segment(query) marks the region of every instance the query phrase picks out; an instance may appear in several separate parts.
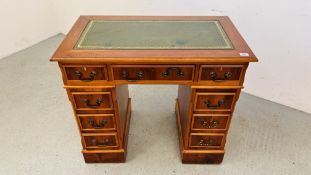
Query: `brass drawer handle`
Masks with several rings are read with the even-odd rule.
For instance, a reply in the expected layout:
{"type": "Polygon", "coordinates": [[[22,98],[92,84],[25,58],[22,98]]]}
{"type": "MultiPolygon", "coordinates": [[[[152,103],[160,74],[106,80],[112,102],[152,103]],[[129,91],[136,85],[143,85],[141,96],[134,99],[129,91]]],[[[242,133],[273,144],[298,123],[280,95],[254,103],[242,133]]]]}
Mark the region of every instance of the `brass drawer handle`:
{"type": "Polygon", "coordinates": [[[88,99],[84,99],[84,102],[86,106],[92,108],[96,108],[100,106],[102,102],[103,104],[104,101],[102,99],[98,99],[96,100],[96,104],[92,105],[91,103],[90,105],[90,100],[88,99]]]}
{"type": "Polygon", "coordinates": [[[109,139],[107,138],[104,139],[104,142],[101,143],[99,142],[98,141],[95,137],[94,139],[92,139],[93,144],[99,147],[105,147],[109,145],[109,139]]]}
{"type": "Polygon", "coordinates": [[[214,139],[210,139],[206,140],[203,139],[199,140],[198,145],[201,146],[214,146],[215,144],[215,140],[214,139]]]}
{"type": "Polygon", "coordinates": [[[108,122],[109,121],[103,120],[98,124],[95,124],[97,123],[93,120],[90,120],[88,123],[93,127],[91,128],[97,129],[101,129],[105,127],[106,124],[107,126],[108,122]]]}
{"type": "Polygon", "coordinates": [[[137,79],[133,80],[134,79],[127,79],[129,78],[129,74],[128,71],[122,71],[121,73],[121,77],[129,82],[135,82],[139,80],[144,77],[144,72],[140,71],[136,73],[136,75],[137,79]]]}
{"type": "Polygon", "coordinates": [[[161,72],[161,76],[166,77],[170,75],[170,72],[171,70],[176,71],[176,76],[180,77],[183,76],[184,76],[184,74],[181,69],[182,68],[176,67],[171,67],[167,68],[162,74],[161,72]]]}
{"type": "Polygon", "coordinates": [[[221,105],[225,104],[224,103],[224,99],[220,99],[216,105],[212,105],[210,101],[207,99],[208,100],[204,101],[204,104],[209,108],[213,108],[213,109],[221,107],[221,105]]]}
{"type": "Polygon", "coordinates": [[[209,128],[207,129],[215,128],[219,125],[219,121],[211,119],[210,121],[203,120],[202,119],[201,124],[203,128],[209,128]]]}
{"type": "Polygon", "coordinates": [[[144,77],[144,73],[141,71],[140,71],[136,73],[136,77],[139,79],[143,78],[144,77]]]}
{"type": "Polygon", "coordinates": [[[129,74],[128,71],[122,71],[121,73],[121,77],[124,79],[128,79],[129,74]]]}
{"type": "Polygon", "coordinates": [[[224,75],[224,79],[217,79],[217,73],[212,71],[211,73],[210,71],[210,77],[213,81],[218,82],[223,82],[231,78],[232,77],[232,73],[230,72],[225,72],[224,75]]]}
{"type": "Polygon", "coordinates": [[[81,71],[75,71],[75,75],[76,75],[78,79],[84,82],[88,82],[93,81],[97,73],[95,72],[97,71],[91,71],[89,77],[87,78],[83,78],[83,75],[81,71]]]}

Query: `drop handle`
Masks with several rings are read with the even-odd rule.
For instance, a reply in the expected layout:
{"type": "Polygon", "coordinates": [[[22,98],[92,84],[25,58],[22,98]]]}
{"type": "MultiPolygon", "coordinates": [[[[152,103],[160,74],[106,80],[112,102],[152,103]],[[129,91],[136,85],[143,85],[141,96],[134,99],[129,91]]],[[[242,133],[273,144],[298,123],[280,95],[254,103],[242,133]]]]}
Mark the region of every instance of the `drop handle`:
{"type": "Polygon", "coordinates": [[[181,68],[177,67],[171,67],[167,68],[163,73],[162,71],[161,76],[166,77],[170,75],[170,71],[176,71],[176,76],[180,77],[183,76],[184,76],[184,72],[182,72],[181,68]]]}
{"type": "Polygon", "coordinates": [[[95,124],[97,123],[93,120],[90,120],[88,123],[93,127],[91,128],[97,129],[101,129],[105,127],[106,124],[107,126],[108,122],[109,121],[103,120],[98,124],[95,124]]]}
{"type": "Polygon", "coordinates": [[[95,137],[94,139],[92,139],[93,144],[99,147],[105,147],[109,145],[109,139],[107,138],[105,138],[103,142],[99,142],[95,137]]]}
{"type": "Polygon", "coordinates": [[[90,100],[89,99],[85,99],[83,100],[86,106],[92,108],[96,108],[100,106],[101,104],[101,103],[105,102],[101,99],[97,99],[96,101],[96,104],[90,104],[90,100]]]}
{"type": "Polygon", "coordinates": [[[211,72],[210,73],[210,77],[213,81],[218,82],[223,82],[231,78],[232,76],[232,74],[229,70],[229,72],[225,72],[224,75],[224,79],[221,79],[217,78],[217,73],[213,71],[211,72]]]}
{"type": "Polygon", "coordinates": [[[139,79],[143,78],[144,76],[144,72],[140,71],[136,73],[136,77],[139,79]]]}
{"type": "Polygon", "coordinates": [[[221,107],[221,105],[223,105],[225,101],[223,100],[225,99],[220,99],[217,103],[216,105],[212,105],[210,101],[210,99],[209,101],[208,99],[204,101],[204,104],[209,108],[213,108],[213,109],[221,107]]]}
{"type": "Polygon", "coordinates": [[[136,73],[136,75],[137,79],[129,79],[129,72],[127,71],[122,71],[121,73],[121,77],[129,82],[136,82],[144,77],[144,72],[140,71],[136,73]]]}
{"type": "Polygon", "coordinates": [[[214,139],[210,139],[206,140],[203,139],[199,140],[198,145],[201,146],[214,146],[215,144],[215,140],[214,139]]]}
{"type": "Polygon", "coordinates": [[[201,124],[203,128],[209,128],[207,129],[215,128],[219,125],[219,121],[211,119],[210,121],[203,120],[202,119],[201,124]]]}
{"type": "Polygon", "coordinates": [[[77,78],[81,81],[85,82],[89,82],[94,80],[97,73],[95,72],[97,71],[91,71],[88,77],[89,78],[83,78],[83,73],[80,71],[75,71],[75,74],[77,78]]]}

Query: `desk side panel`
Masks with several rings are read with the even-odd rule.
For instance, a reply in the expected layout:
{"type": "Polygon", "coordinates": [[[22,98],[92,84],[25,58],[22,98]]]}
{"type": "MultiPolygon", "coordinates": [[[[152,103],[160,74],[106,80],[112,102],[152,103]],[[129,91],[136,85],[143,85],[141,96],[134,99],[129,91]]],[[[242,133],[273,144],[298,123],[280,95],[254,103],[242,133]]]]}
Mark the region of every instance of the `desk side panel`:
{"type": "Polygon", "coordinates": [[[118,111],[120,123],[120,129],[121,131],[120,136],[122,142],[125,130],[126,117],[127,113],[128,101],[129,95],[128,86],[127,84],[125,85],[120,85],[116,86],[116,95],[118,107],[118,111]]]}
{"type": "MultiPolygon", "coordinates": [[[[178,98],[180,113],[181,124],[183,139],[185,142],[187,141],[186,137],[188,137],[186,133],[188,122],[188,116],[190,108],[191,99],[192,95],[192,90],[190,86],[188,85],[179,85],[178,92],[178,98]]],[[[185,145],[187,143],[182,143],[185,145]]]]}

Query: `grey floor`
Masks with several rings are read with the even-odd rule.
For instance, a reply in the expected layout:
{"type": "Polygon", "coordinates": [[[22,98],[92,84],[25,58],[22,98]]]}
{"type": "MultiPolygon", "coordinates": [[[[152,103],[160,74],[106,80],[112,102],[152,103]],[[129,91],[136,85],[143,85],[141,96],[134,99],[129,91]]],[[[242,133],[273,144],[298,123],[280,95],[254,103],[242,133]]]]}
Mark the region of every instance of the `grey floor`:
{"type": "Polygon", "coordinates": [[[221,165],[187,165],[181,164],[178,148],[178,142],[176,122],[174,114],[174,106],[177,86],[150,85],[130,86],[130,93],[133,101],[131,126],[129,138],[127,163],[121,164],[85,164],[82,157],[80,140],[72,110],[62,85],[60,72],[56,63],[50,63],[48,59],[64,37],[63,35],[58,35],[0,61],[0,175],[39,175],[56,174],[61,175],[76,174],[90,174],[94,175],[101,174],[176,174],[255,175],[259,174],[280,175],[287,175],[292,174],[311,175],[311,142],[310,138],[311,130],[311,115],[243,93],[237,105],[227,142],[225,159],[221,165]]]}

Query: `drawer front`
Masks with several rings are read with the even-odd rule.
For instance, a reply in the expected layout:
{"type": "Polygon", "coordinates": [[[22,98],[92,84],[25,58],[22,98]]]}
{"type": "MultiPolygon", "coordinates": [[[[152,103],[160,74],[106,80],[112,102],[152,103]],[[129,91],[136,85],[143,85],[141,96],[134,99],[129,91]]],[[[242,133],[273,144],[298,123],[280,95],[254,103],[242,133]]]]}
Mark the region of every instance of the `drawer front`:
{"type": "Polygon", "coordinates": [[[85,148],[88,149],[109,149],[118,148],[117,134],[115,133],[106,133],[104,134],[82,134],[83,139],[85,148]]]}
{"type": "Polygon", "coordinates": [[[107,70],[105,65],[64,65],[63,67],[65,74],[66,82],[69,84],[83,84],[83,85],[96,83],[97,82],[107,81],[107,70]]]}
{"type": "Polygon", "coordinates": [[[231,111],[233,106],[233,103],[235,99],[235,93],[196,93],[195,100],[195,107],[194,111],[231,111]]]}
{"type": "Polygon", "coordinates": [[[212,134],[196,133],[192,133],[190,134],[189,147],[190,147],[194,149],[196,148],[199,149],[220,149],[222,148],[224,144],[224,140],[225,136],[224,134],[212,134]]]}
{"type": "Polygon", "coordinates": [[[113,108],[112,101],[111,92],[72,92],[72,94],[74,101],[75,109],[78,110],[112,110],[113,108]]]}
{"type": "Polygon", "coordinates": [[[82,132],[90,132],[99,131],[114,130],[116,129],[115,124],[115,119],[113,114],[81,114],[77,115],[79,123],[80,128],[82,132]]]}
{"type": "Polygon", "coordinates": [[[230,115],[224,114],[195,114],[193,115],[192,124],[192,130],[226,130],[228,126],[228,123],[230,115]]]}
{"type": "Polygon", "coordinates": [[[157,81],[163,81],[167,80],[172,81],[191,81],[193,80],[194,70],[194,66],[192,65],[113,65],[112,68],[113,76],[113,80],[120,81],[132,82],[148,80],[157,81]]]}
{"type": "Polygon", "coordinates": [[[199,73],[199,81],[203,81],[208,84],[213,85],[242,85],[242,79],[244,70],[244,66],[242,65],[201,65],[199,73]]]}

